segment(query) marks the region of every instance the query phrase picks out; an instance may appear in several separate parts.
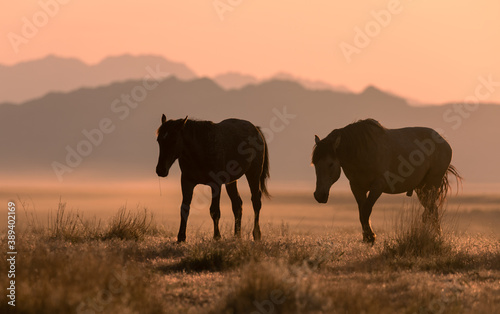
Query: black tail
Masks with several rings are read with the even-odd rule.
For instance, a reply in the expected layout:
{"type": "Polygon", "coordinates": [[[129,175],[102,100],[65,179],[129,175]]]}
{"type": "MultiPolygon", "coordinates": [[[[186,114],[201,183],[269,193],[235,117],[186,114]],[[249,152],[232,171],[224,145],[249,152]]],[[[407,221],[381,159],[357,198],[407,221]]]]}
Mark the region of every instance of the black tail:
{"type": "Polygon", "coordinates": [[[267,180],[270,176],[269,165],[269,157],[268,146],[265,138],[263,134],[262,133],[260,128],[258,128],[258,129],[261,134],[263,140],[264,146],[264,153],[263,166],[261,175],[260,180],[260,189],[262,194],[269,198],[271,197],[270,193],[268,192],[266,184],[267,180]]]}
{"type": "Polygon", "coordinates": [[[451,188],[451,187],[448,176],[450,174],[454,175],[456,179],[457,183],[457,193],[458,191],[459,186],[460,186],[463,179],[456,168],[452,165],[450,164],[447,170],[447,171],[443,177],[442,183],[438,190],[439,200],[439,205],[441,205],[444,201],[446,197],[448,192],[451,188]]]}

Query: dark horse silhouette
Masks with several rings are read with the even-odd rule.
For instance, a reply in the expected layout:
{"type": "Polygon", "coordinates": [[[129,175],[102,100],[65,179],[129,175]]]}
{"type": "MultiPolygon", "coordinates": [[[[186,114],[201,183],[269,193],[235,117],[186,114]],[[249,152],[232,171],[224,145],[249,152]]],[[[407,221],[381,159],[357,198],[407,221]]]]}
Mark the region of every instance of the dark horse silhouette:
{"type": "Polygon", "coordinates": [[[334,130],[322,140],[315,136],[316,144],[313,151],[312,162],[315,167],[317,179],[314,197],[320,203],[327,203],[330,187],[339,179],[342,168],[349,181],[352,192],[358,204],[359,216],[363,232],[363,240],[370,243],[374,243],[376,236],[372,230],[369,218],[374,204],[382,193],[396,194],[406,192],[409,197],[415,189],[421,204],[425,209],[423,215],[424,222],[432,224],[437,232],[440,232],[438,213],[438,209],[442,204],[449,188],[448,174],[456,175],[457,183],[462,179],[457,171],[450,163],[452,156],[452,150],[449,144],[433,129],[421,127],[412,127],[397,129],[387,129],[371,118],[350,124],[343,128],[334,130]]]}
{"type": "Polygon", "coordinates": [[[181,184],[183,198],[181,208],[181,221],[177,240],[181,242],[186,240],[186,228],[194,187],[199,184],[210,185],[212,193],[212,202],[210,208],[210,212],[214,225],[214,239],[220,239],[219,225],[220,213],[220,198],[221,186],[225,184],[227,192],[231,200],[232,208],[235,218],[235,236],[240,237],[241,233],[242,201],[237,189],[237,181],[241,176],[245,175],[249,184],[254,212],[254,223],[253,236],[255,240],[260,240],[261,236],[259,221],[262,194],[269,196],[266,186],[266,181],[269,176],[269,163],[267,143],[259,128],[247,121],[235,119],[228,119],[216,124],[209,121],[196,121],[185,119],[167,121],[166,116],[162,114],[161,125],[157,131],[157,139],[160,150],[156,173],[161,177],[166,177],[174,161],[178,158],[181,171],[181,184]]]}

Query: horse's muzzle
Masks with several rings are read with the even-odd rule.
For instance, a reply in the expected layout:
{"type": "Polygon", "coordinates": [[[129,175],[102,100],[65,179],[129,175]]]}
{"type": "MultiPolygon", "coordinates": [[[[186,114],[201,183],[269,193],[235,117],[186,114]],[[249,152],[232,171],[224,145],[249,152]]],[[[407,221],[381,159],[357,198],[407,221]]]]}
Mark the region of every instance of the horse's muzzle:
{"type": "Polygon", "coordinates": [[[314,192],[314,197],[318,203],[327,203],[328,199],[328,194],[326,193],[322,193],[314,192]]]}
{"type": "Polygon", "coordinates": [[[167,177],[169,172],[168,171],[168,170],[164,168],[162,169],[157,167],[156,170],[157,175],[160,177],[167,177]]]}

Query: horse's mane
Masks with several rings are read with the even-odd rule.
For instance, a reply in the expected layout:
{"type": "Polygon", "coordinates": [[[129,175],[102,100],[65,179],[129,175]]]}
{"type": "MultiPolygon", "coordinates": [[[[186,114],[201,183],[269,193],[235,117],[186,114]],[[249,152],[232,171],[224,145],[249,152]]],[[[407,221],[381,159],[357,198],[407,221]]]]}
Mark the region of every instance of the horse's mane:
{"type": "MultiPolygon", "coordinates": [[[[207,134],[205,135],[212,134],[214,127],[214,123],[210,121],[190,119],[187,119],[185,127],[190,130],[188,131],[194,132],[198,134],[207,134]]],[[[181,124],[184,119],[180,119],[176,120],[170,120],[164,123],[157,129],[156,134],[157,135],[158,135],[163,132],[164,129],[167,128],[169,123],[176,123],[181,124]]]]}
{"type": "Polygon", "coordinates": [[[378,121],[374,119],[368,118],[369,119],[359,120],[350,124],[343,128],[342,129],[346,131],[353,132],[361,132],[369,130],[369,131],[373,131],[372,127],[373,128],[377,129],[380,131],[384,131],[387,129],[381,125],[378,121]]]}
{"type": "Polygon", "coordinates": [[[215,125],[216,124],[211,121],[201,120],[192,119],[188,119],[186,123],[186,128],[193,129],[197,132],[207,133],[211,133],[213,130],[215,125]]]}
{"type": "Polygon", "coordinates": [[[340,135],[340,144],[336,154],[340,157],[345,158],[363,160],[372,157],[371,152],[377,148],[377,136],[385,133],[387,129],[374,119],[366,119],[364,120],[359,120],[346,126],[343,128],[334,130],[323,140],[316,145],[313,150],[312,162],[315,163],[326,155],[335,155],[333,147],[336,140],[340,135]]]}
{"type": "Polygon", "coordinates": [[[355,146],[362,147],[373,142],[378,135],[385,133],[386,128],[382,126],[379,122],[373,119],[366,119],[364,120],[358,120],[358,121],[348,125],[340,130],[341,137],[344,139],[344,144],[347,140],[349,146],[355,146]]]}
{"type": "Polygon", "coordinates": [[[214,145],[216,137],[215,130],[217,125],[211,121],[199,120],[188,120],[183,131],[185,140],[193,141],[205,147],[211,152],[215,149],[214,145]]]}

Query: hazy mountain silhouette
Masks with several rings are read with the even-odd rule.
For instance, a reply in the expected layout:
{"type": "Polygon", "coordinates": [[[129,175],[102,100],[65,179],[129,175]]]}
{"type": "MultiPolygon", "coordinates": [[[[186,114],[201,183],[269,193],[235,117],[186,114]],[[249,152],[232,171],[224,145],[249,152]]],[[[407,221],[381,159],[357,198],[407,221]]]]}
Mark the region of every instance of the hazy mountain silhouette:
{"type": "Polygon", "coordinates": [[[268,81],[277,80],[289,81],[296,82],[303,86],[304,88],[314,90],[330,90],[344,92],[350,92],[350,90],[343,86],[334,86],[330,84],[320,81],[315,81],[299,78],[290,74],[282,72],[278,73],[267,79],[260,80],[253,76],[239,73],[235,72],[229,72],[227,73],[221,74],[214,77],[213,79],[217,84],[226,89],[239,89],[245,86],[252,84],[256,84],[268,81]]]}
{"type": "Polygon", "coordinates": [[[226,89],[239,89],[245,86],[252,84],[256,84],[260,81],[258,79],[250,75],[241,74],[236,72],[227,72],[229,73],[219,74],[212,79],[220,86],[226,89]]]}
{"type": "Polygon", "coordinates": [[[272,76],[270,80],[283,80],[294,81],[298,83],[307,89],[316,90],[329,90],[343,92],[351,92],[347,87],[339,85],[340,86],[336,86],[317,80],[311,80],[300,78],[284,72],[280,72],[272,76]]]}
{"type": "Polygon", "coordinates": [[[500,137],[500,130],[497,126],[500,115],[500,105],[483,105],[465,117],[454,111],[456,105],[417,107],[408,106],[404,100],[371,87],[358,94],[338,92],[328,90],[312,91],[295,82],[274,80],[233,90],[224,90],[211,80],[206,78],[184,81],[171,77],[162,81],[141,100],[131,106],[120,100],[123,95],[129,95],[144,84],[142,80],[121,82],[95,88],[83,88],[67,93],[51,93],[43,97],[18,105],[0,104],[0,147],[2,147],[0,175],[33,176],[45,176],[57,180],[51,163],[67,164],[68,150],[81,150],[87,154],[76,167],[68,166],[71,171],[63,175],[63,179],[79,178],[89,176],[94,179],[139,178],[154,178],[158,151],[155,134],[162,112],[169,118],[182,118],[188,115],[192,118],[216,121],[231,117],[246,119],[262,127],[269,143],[272,180],[307,180],[314,184],[314,171],[310,164],[311,151],[314,143],[314,134],[324,137],[333,129],[363,118],[373,117],[389,128],[412,126],[429,126],[440,130],[451,144],[454,150],[453,163],[461,172],[468,182],[500,182],[500,148],[497,144],[500,137]],[[88,141],[85,134],[98,127],[103,120],[112,123],[103,129],[114,129],[108,134],[95,138],[89,153],[83,142],[88,141]]]}
{"type": "MultiPolygon", "coordinates": [[[[21,63],[11,66],[0,65],[0,79],[3,83],[0,87],[0,103],[6,102],[19,103],[40,97],[50,92],[65,92],[84,87],[95,87],[118,81],[143,78],[149,74],[148,67],[154,69],[158,67],[164,72],[183,80],[189,80],[197,77],[193,71],[183,64],[169,61],[160,56],[147,55],[139,56],[126,55],[109,57],[94,65],[88,65],[77,59],[71,58],[64,58],[51,55],[42,59],[21,63]]],[[[239,89],[245,86],[265,81],[278,79],[297,82],[306,88],[314,90],[329,90],[349,92],[347,88],[340,86],[335,86],[319,81],[313,81],[300,78],[284,73],[279,73],[268,79],[260,80],[252,76],[235,72],[216,75],[213,79],[217,84],[226,89],[239,89]]]]}
{"type": "Polygon", "coordinates": [[[0,66],[0,102],[11,102],[18,103],[42,96],[49,92],[56,91],[68,91],[83,87],[94,87],[112,82],[133,79],[140,79],[149,74],[148,67],[156,70],[157,65],[163,71],[184,80],[192,79],[196,77],[195,73],[183,64],[169,61],[162,57],[149,55],[137,56],[125,55],[107,58],[95,65],[88,65],[76,59],[59,57],[51,55],[42,59],[21,63],[11,66],[0,66]]]}

